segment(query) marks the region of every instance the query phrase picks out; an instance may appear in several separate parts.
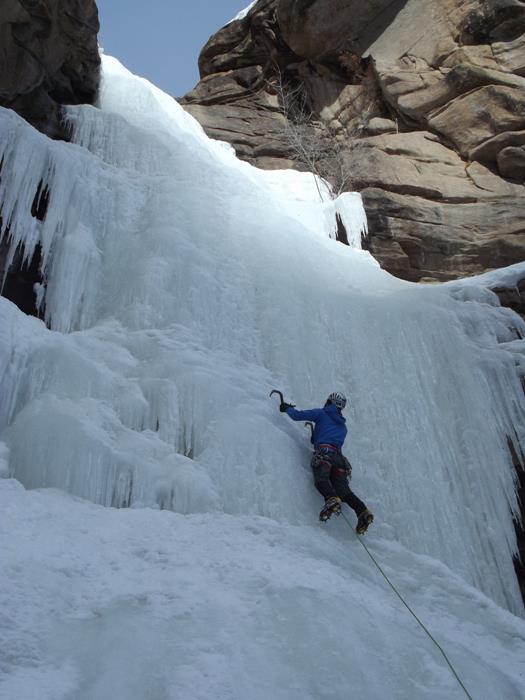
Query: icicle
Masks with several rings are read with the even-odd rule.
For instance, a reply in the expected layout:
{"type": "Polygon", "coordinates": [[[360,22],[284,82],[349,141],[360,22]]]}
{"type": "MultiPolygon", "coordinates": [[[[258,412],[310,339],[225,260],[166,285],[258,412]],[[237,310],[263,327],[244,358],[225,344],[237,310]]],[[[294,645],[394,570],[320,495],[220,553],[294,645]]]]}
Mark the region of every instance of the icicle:
{"type": "Polygon", "coordinates": [[[102,200],[110,194],[98,178],[92,161],[74,146],[50,141],[31,128],[16,114],[8,110],[0,109],[0,152],[3,163],[0,182],[0,213],[4,225],[0,237],[7,237],[8,249],[6,271],[12,263],[17,250],[24,250],[24,263],[30,263],[38,244],[42,248],[42,275],[50,280],[47,290],[39,289],[38,306],[42,306],[44,294],[46,298],[46,320],[52,328],[66,332],[93,322],[92,310],[87,301],[86,289],[89,284],[96,288],[99,283],[97,273],[100,269],[96,237],[103,235],[105,224],[100,215],[105,209],[102,200]],[[38,220],[34,204],[45,191],[47,200],[42,222],[38,220]]]}

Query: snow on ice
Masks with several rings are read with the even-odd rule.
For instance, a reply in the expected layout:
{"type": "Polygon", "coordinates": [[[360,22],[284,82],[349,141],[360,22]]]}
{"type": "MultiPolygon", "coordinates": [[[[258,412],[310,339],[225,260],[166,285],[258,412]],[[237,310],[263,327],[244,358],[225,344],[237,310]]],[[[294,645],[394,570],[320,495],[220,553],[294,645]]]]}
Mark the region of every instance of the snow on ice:
{"type": "Polygon", "coordinates": [[[256,5],[257,1],[257,0],[252,1],[247,7],[239,12],[229,23],[235,21],[244,19],[249,13],[252,8],[256,5]]]}
{"type": "Polygon", "coordinates": [[[261,171],[237,160],[231,150],[207,138],[201,128],[174,100],[105,56],[100,108],[72,107],[68,111],[74,144],[51,142],[8,110],[0,110],[2,219],[9,227],[11,255],[21,244],[28,259],[40,244],[47,286],[41,292],[46,323],[25,316],[6,299],[0,299],[0,475],[0,491],[7,556],[1,573],[5,621],[0,697],[156,699],[177,698],[191,690],[193,698],[302,698],[341,700],[351,692],[374,698],[460,698],[463,693],[430,643],[384,585],[343,522],[315,523],[321,500],[310,481],[308,431],[279,414],[268,392],[278,386],[301,408],[319,405],[333,389],[347,393],[350,436],[346,452],[354,467],[353,486],[377,515],[366,541],[447,649],[475,698],[525,698],[522,660],[525,647],[523,608],[511,561],[516,548],[512,519],[517,507],[508,441],[523,435],[525,404],[517,366],[525,325],[481,283],[422,287],[391,278],[359,244],[367,226],[361,201],[355,193],[321,203],[311,174],[261,171]],[[49,206],[43,223],[30,216],[31,205],[41,182],[49,188],[49,206]],[[336,213],[345,224],[351,247],[335,242],[336,213]]]}
{"type": "MultiPolygon", "coordinates": [[[[56,492],[26,492],[15,480],[4,480],[0,495],[3,518],[0,523],[6,567],[0,598],[6,616],[1,633],[17,654],[0,685],[0,698],[132,700],[191,697],[197,700],[245,698],[252,700],[337,700],[366,694],[369,698],[453,700],[465,697],[433,646],[372,569],[358,542],[336,526],[335,533],[314,523],[298,527],[271,519],[215,513],[189,515],[146,509],[109,510],[56,492]]],[[[476,698],[523,698],[523,655],[525,645],[523,621],[503,610],[432,558],[414,555],[391,540],[373,539],[376,555],[447,650],[476,698]]]]}

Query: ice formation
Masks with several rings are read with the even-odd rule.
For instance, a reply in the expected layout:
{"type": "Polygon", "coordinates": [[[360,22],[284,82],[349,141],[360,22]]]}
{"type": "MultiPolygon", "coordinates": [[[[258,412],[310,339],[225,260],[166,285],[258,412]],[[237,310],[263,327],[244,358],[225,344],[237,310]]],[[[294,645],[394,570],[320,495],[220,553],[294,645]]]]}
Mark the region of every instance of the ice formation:
{"type": "MultiPolygon", "coordinates": [[[[359,245],[367,226],[359,196],[351,193],[334,201],[319,202],[311,174],[263,172],[237,160],[229,148],[206,137],[199,125],[170,98],[105,56],[100,108],[76,107],[67,111],[74,144],[51,142],[8,110],[0,110],[2,220],[8,225],[11,251],[22,245],[28,259],[40,244],[47,287],[41,290],[46,323],[25,316],[5,299],[0,299],[0,474],[12,476],[29,489],[56,488],[103,506],[145,507],[144,513],[112,511],[50,495],[73,528],[83,529],[71,514],[76,506],[88,521],[118,522],[119,533],[135,526],[152,528],[145,549],[169,522],[150,509],[170,511],[185,543],[192,522],[199,548],[216,528],[259,528],[269,542],[289,538],[300,565],[313,575],[316,559],[341,557],[343,524],[333,524],[332,536],[313,529],[320,503],[308,470],[308,432],[279,414],[268,392],[278,386],[300,407],[318,406],[334,388],[347,392],[350,435],[346,452],[354,467],[353,486],[377,515],[372,536],[392,565],[414,567],[406,583],[423,606],[426,597],[417,585],[432,586],[433,577],[444,576],[444,590],[458,590],[473,625],[479,600],[497,629],[515,630],[516,648],[525,648],[519,622],[473,591],[472,585],[515,614],[524,612],[511,560],[516,548],[512,518],[517,506],[508,441],[524,437],[525,400],[516,366],[521,362],[525,325],[480,283],[420,287],[390,277],[359,245]],[[31,205],[42,182],[50,190],[47,213],[42,223],[31,216],[31,205]],[[348,248],[335,241],[335,214],[343,219],[351,244],[348,248]]],[[[509,698],[521,698],[505,666],[505,679],[486,688],[513,687],[509,698]]],[[[282,698],[326,697],[302,686],[282,698]]],[[[352,583],[340,584],[334,568],[331,588],[352,594],[352,583]]],[[[11,485],[7,502],[23,503],[26,495],[11,485]]],[[[393,675],[397,698],[414,692],[393,675]]],[[[455,697],[443,678],[443,689],[420,697],[455,697]]],[[[242,596],[250,592],[262,571],[243,582],[242,596]]],[[[45,494],[37,494],[34,508],[47,513],[45,494]]],[[[63,698],[76,682],[65,670],[63,698]]],[[[275,607],[284,614],[288,598],[280,593],[275,607]]],[[[255,566],[273,566],[267,550],[255,566]]],[[[299,576],[292,586],[308,587],[308,576],[299,576]]],[[[141,583],[133,588],[140,614],[141,583]]],[[[305,593],[303,613],[315,601],[305,593]]],[[[359,613],[362,625],[373,624],[366,613],[359,613]]],[[[243,697],[226,690],[216,698],[243,697]]],[[[292,621],[301,637],[301,615],[292,621]]],[[[127,627],[117,607],[114,618],[127,627]]],[[[86,547],[96,548],[96,533],[86,547]]],[[[283,567],[281,547],[275,558],[283,567]]]]}

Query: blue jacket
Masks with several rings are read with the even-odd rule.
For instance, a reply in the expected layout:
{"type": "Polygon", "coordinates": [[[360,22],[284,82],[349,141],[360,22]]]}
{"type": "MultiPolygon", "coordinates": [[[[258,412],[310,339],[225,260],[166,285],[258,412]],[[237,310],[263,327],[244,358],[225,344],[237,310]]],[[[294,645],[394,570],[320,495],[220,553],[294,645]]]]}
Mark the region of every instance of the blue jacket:
{"type": "Polygon", "coordinates": [[[288,408],[286,411],[287,415],[295,421],[311,421],[315,423],[315,428],[313,436],[313,441],[314,445],[323,444],[330,444],[340,449],[343,445],[347,434],[346,421],[337,407],[333,404],[329,404],[323,408],[299,411],[294,408],[288,408]]]}

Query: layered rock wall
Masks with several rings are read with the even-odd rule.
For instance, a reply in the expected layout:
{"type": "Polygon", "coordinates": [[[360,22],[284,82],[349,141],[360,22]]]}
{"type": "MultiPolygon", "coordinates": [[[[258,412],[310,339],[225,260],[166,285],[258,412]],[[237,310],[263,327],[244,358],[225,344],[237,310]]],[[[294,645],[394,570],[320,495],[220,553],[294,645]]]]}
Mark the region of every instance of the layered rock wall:
{"type": "Polygon", "coordinates": [[[277,84],[305,86],[313,115],[312,124],[326,123],[339,140],[350,177],[348,188],[361,191],[369,219],[370,234],[367,245],[388,271],[410,280],[446,280],[525,260],[525,2],[518,0],[368,0],[259,0],[244,19],[230,23],[209,40],[200,57],[201,82],[181,102],[202,124],[211,136],[231,142],[240,157],[267,169],[294,166],[277,84]]]}

